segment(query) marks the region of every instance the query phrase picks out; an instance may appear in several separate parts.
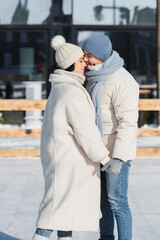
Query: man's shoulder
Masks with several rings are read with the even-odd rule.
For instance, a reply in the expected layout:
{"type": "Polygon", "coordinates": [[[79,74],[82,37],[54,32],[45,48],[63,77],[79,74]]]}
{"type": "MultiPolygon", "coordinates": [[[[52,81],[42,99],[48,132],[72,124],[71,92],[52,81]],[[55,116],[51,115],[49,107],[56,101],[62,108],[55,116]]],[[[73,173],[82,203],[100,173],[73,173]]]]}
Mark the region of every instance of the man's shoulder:
{"type": "Polygon", "coordinates": [[[104,82],[104,87],[105,85],[108,86],[112,86],[112,87],[120,85],[121,87],[130,84],[128,85],[133,84],[138,87],[138,84],[134,78],[125,68],[122,67],[116,71],[107,78],[104,82]]]}

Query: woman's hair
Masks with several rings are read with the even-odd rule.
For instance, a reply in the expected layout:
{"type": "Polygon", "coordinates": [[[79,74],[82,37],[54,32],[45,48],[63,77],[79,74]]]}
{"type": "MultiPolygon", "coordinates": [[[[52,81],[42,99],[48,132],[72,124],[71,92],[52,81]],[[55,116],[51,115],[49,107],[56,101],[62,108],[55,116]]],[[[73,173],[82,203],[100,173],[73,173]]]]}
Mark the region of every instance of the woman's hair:
{"type": "Polygon", "coordinates": [[[52,74],[54,71],[54,70],[58,69],[58,68],[56,64],[52,65],[48,68],[48,75],[52,74]]]}
{"type": "Polygon", "coordinates": [[[75,67],[73,63],[72,65],[65,69],[67,71],[74,71],[75,67]]]}
{"type": "MultiPolygon", "coordinates": [[[[53,65],[51,65],[48,69],[48,75],[52,74],[56,69],[62,69],[55,64],[53,65]]],[[[74,71],[75,67],[73,63],[72,65],[65,69],[64,70],[72,72],[70,71],[74,71]]]]}

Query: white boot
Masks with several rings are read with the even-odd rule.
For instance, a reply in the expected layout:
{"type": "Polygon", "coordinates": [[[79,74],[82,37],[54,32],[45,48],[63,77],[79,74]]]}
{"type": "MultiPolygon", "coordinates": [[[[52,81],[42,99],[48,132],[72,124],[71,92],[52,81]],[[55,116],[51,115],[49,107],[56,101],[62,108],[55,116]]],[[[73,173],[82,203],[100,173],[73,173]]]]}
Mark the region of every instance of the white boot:
{"type": "Polygon", "coordinates": [[[59,238],[57,239],[59,240],[72,240],[72,237],[61,237],[59,238]]]}
{"type": "Polygon", "coordinates": [[[32,239],[33,240],[49,240],[49,238],[47,237],[42,236],[35,233],[32,239]]]}

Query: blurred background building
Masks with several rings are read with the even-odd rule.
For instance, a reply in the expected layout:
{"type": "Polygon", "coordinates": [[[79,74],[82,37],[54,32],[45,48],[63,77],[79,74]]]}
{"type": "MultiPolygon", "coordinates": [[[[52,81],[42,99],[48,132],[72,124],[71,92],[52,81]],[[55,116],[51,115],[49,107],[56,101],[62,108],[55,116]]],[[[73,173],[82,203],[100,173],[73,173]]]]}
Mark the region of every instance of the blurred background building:
{"type": "Polygon", "coordinates": [[[55,35],[60,34],[64,36],[68,42],[72,42],[81,46],[86,39],[93,34],[100,32],[108,34],[111,39],[113,45],[113,49],[118,51],[125,61],[125,67],[135,78],[140,85],[151,85],[150,91],[148,88],[148,95],[142,93],[140,97],[158,97],[158,67],[157,54],[158,50],[157,31],[157,18],[158,0],[152,0],[87,0],[4,0],[0,0],[0,94],[1,98],[25,98],[24,81],[38,81],[42,82],[42,97],[45,98],[49,95],[50,87],[48,80],[48,69],[54,62],[54,53],[50,46],[51,38],[55,35]]]}

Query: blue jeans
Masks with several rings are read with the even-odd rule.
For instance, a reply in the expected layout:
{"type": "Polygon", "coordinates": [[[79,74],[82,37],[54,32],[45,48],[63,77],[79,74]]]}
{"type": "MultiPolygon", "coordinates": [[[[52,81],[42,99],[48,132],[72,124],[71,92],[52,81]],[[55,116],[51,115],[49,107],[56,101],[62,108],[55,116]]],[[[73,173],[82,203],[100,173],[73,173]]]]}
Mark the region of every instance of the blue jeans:
{"type": "MultiPolygon", "coordinates": [[[[54,230],[44,229],[37,228],[36,230],[36,234],[46,237],[48,237],[49,238],[51,234],[53,231],[54,230]]],[[[62,237],[71,237],[72,235],[72,231],[57,231],[57,234],[59,238],[62,237]]]]}
{"type": "Polygon", "coordinates": [[[122,168],[119,174],[117,175],[113,175],[105,172],[101,172],[101,205],[102,217],[100,221],[100,232],[101,240],[114,240],[114,217],[116,220],[117,224],[118,236],[118,240],[131,240],[132,238],[132,217],[128,203],[128,198],[127,194],[128,190],[128,184],[129,170],[131,163],[131,161],[127,161],[122,164],[122,168]]]}

